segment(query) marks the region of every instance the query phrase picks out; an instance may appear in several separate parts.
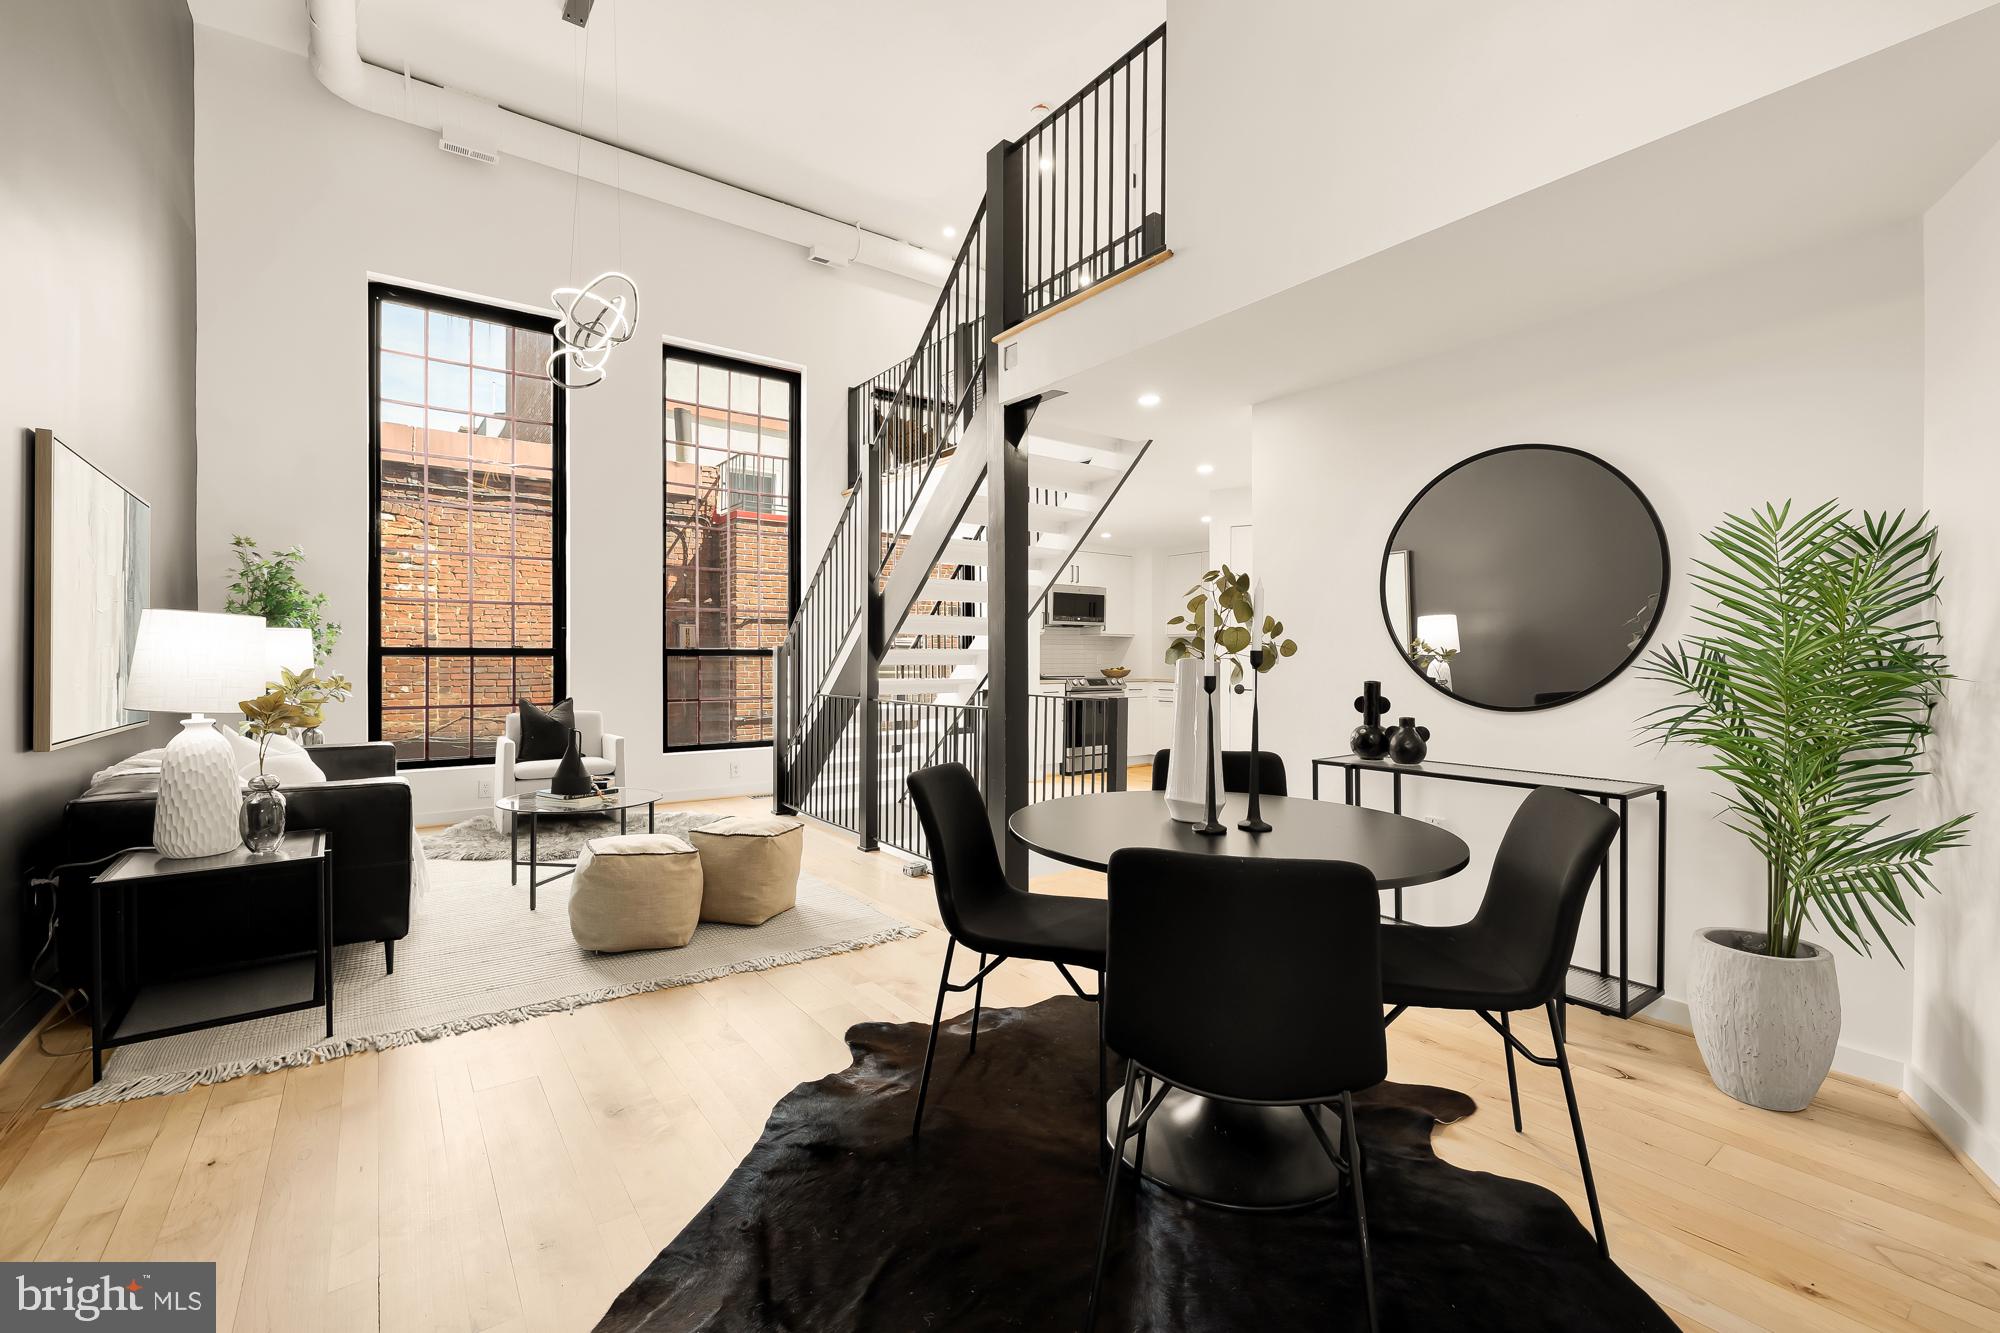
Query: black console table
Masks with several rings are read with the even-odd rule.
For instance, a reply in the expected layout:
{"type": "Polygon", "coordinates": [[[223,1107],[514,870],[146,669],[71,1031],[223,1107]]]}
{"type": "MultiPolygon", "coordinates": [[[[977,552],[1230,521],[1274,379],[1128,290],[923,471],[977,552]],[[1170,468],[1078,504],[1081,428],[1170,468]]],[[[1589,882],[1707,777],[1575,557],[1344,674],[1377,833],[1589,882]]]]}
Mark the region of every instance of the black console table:
{"type": "MultiPolygon", "coordinates": [[[[1363,773],[1373,772],[1390,774],[1392,810],[1401,814],[1403,779],[1413,778],[1517,788],[1556,787],[1617,807],[1620,822],[1615,851],[1617,863],[1617,971],[1611,971],[1611,854],[1599,871],[1598,968],[1570,965],[1565,990],[1568,1002],[1627,1019],[1663,995],[1665,952],[1665,918],[1667,870],[1667,792],[1661,784],[1442,762],[1408,765],[1347,755],[1314,759],[1312,766],[1312,796],[1319,800],[1322,766],[1342,770],[1345,804],[1361,805],[1363,773]],[[1632,800],[1653,796],[1657,809],[1657,889],[1654,916],[1655,938],[1653,980],[1649,983],[1632,979],[1629,916],[1630,892],[1629,814],[1632,800]]],[[[1394,899],[1394,919],[1403,920],[1402,892],[1397,889],[1394,899]]]]}

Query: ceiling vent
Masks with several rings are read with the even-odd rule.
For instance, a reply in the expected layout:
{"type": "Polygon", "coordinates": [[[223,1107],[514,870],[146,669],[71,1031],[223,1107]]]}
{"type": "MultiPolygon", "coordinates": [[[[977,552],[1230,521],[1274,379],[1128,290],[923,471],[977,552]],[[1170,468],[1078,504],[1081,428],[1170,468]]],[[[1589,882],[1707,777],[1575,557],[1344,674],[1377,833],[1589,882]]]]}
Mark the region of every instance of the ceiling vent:
{"type": "Polygon", "coordinates": [[[487,164],[495,164],[499,159],[496,151],[469,143],[456,140],[447,133],[439,142],[439,148],[449,153],[487,164]]]}
{"type": "Polygon", "coordinates": [[[438,89],[441,128],[439,146],[445,152],[488,164],[499,162],[500,109],[497,105],[447,89],[438,89]]]}

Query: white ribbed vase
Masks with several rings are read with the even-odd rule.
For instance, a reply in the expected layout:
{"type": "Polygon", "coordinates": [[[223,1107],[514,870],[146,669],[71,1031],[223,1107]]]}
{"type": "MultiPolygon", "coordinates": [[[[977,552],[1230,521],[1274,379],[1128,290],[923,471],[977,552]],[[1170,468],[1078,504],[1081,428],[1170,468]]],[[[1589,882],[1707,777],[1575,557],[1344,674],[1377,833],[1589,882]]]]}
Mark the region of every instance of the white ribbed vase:
{"type": "Polygon", "coordinates": [[[198,714],[183,720],[182,729],[164,751],[154,827],[154,844],[163,856],[179,859],[213,856],[241,845],[240,818],[241,797],[233,747],[217,729],[212,718],[198,714]]]}
{"type": "Polygon", "coordinates": [[[1720,927],[1696,931],[1688,978],[1688,1004],[1698,1048],[1716,1086],[1735,1099],[1771,1111],[1799,1111],[1809,1104],[1831,1069],[1842,1025],[1835,960],[1825,948],[1801,941],[1799,958],[1778,958],[1761,953],[1764,935],[1720,927]]]}
{"type": "MultiPolygon", "coordinates": [[[[1210,741],[1210,697],[1203,688],[1204,663],[1198,658],[1183,658],[1175,664],[1175,715],[1164,803],[1171,818],[1179,822],[1199,823],[1206,818],[1207,767],[1210,741]]],[[[1216,798],[1218,815],[1226,806],[1218,761],[1216,798]]]]}

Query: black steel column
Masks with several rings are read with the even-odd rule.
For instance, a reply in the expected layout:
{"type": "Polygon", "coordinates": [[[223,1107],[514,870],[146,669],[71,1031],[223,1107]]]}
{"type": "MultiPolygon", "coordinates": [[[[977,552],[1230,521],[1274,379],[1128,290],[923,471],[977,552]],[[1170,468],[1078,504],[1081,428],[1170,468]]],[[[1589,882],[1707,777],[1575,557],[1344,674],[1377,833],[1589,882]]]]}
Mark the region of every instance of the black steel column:
{"type": "Polygon", "coordinates": [[[885,650],[883,605],[878,574],[881,562],[881,471],[877,440],[869,428],[865,386],[849,389],[849,431],[859,466],[857,516],[860,528],[864,665],[857,714],[851,725],[858,727],[858,849],[870,852],[878,848],[881,813],[879,671],[885,650]]]}
{"type": "MultiPolygon", "coordinates": [[[[1021,445],[1035,403],[1002,406],[1000,391],[1002,346],[990,341],[982,348],[984,375],[982,447],[986,450],[988,571],[987,631],[989,651],[988,746],[985,793],[993,832],[1009,879],[1024,889],[1028,878],[1028,850],[1008,837],[1007,818],[1028,803],[1030,754],[1028,719],[1028,465],[1021,445]]],[[[1025,316],[1022,155],[1005,139],[990,149],[987,159],[987,251],[985,305],[989,329],[1009,330],[1025,316]]]]}
{"type": "Polygon", "coordinates": [[[1129,701],[1123,697],[1107,698],[1105,711],[1106,791],[1121,792],[1128,789],[1128,715],[1129,701]]]}

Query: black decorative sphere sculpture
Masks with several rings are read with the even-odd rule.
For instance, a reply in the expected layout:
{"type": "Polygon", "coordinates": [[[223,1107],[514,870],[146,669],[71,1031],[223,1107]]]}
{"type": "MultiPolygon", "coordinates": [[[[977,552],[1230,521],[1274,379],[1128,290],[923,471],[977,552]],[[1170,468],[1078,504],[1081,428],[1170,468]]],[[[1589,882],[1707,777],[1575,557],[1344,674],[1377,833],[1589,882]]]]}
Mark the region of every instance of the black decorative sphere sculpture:
{"type": "Polygon", "coordinates": [[[1389,736],[1380,723],[1391,707],[1391,701],[1381,695],[1380,681],[1364,681],[1363,693],[1355,700],[1354,708],[1364,717],[1363,723],[1354,729],[1350,738],[1351,751],[1358,757],[1364,759],[1381,759],[1389,752],[1389,736]]]}

